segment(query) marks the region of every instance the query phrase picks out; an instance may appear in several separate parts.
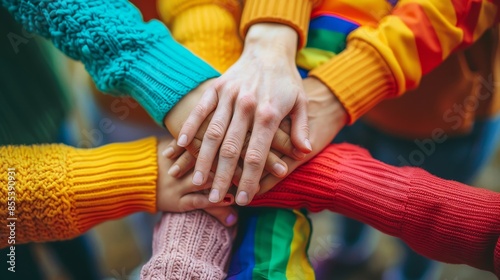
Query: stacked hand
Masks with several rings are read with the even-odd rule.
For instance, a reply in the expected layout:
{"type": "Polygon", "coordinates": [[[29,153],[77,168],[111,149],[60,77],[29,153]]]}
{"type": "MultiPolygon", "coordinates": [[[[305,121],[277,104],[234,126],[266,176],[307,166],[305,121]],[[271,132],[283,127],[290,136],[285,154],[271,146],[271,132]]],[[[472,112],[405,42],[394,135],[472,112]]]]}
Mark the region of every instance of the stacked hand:
{"type": "MultiPolygon", "coordinates": [[[[289,27],[276,24],[257,24],[251,27],[246,38],[244,51],[241,57],[224,75],[208,86],[201,99],[185,122],[179,134],[178,145],[184,147],[192,143],[203,124],[211,117],[211,121],[206,129],[194,169],[193,184],[202,185],[207,181],[210,170],[216,161],[215,176],[209,198],[211,202],[219,202],[226,193],[232,182],[232,178],[237,170],[238,162],[243,153],[243,168],[235,201],[240,205],[247,205],[260,188],[259,181],[263,172],[269,152],[281,121],[286,117],[291,118],[291,132],[290,139],[293,146],[285,150],[277,147],[278,151],[287,153],[295,158],[301,158],[312,150],[308,137],[307,112],[307,102],[300,78],[295,66],[295,55],[297,43],[297,33],[289,27]],[[249,146],[245,149],[247,135],[250,131],[249,146]]],[[[278,158],[274,158],[272,165],[267,168],[274,175],[281,177],[287,173],[287,166],[278,158]]]]}
{"type": "MultiPolygon", "coordinates": [[[[347,118],[347,114],[335,96],[326,86],[316,79],[312,78],[306,78],[303,82],[306,91],[308,95],[308,111],[310,131],[310,137],[314,148],[312,152],[299,160],[286,156],[282,160],[276,156],[281,154],[276,151],[272,152],[273,157],[267,160],[270,166],[281,160],[285,161],[288,166],[288,171],[286,176],[302,164],[309,160],[326,147],[333,139],[338,132],[344,125],[347,118]]],[[[192,169],[197,159],[183,148],[178,146],[172,141],[168,146],[167,150],[170,158],[175,159],[175,172],[170,172],[175,176],[183,176],[188,172],[192,173],[192,169]]],[[[285,177],[274,177],[272,173],[263,177],[260,183],[262,187],[259,193],[263,193],[269,190],[285,177]]],[[[281,123],[280,127],[279,134],[283,136],[290,132],[290,123],[286,120],[281,123]]],[[[241,169],[237,169],[235,182],[241,175],[241,169]]],[[[290,150],[290,145],[287,146],[290,150]]]]}

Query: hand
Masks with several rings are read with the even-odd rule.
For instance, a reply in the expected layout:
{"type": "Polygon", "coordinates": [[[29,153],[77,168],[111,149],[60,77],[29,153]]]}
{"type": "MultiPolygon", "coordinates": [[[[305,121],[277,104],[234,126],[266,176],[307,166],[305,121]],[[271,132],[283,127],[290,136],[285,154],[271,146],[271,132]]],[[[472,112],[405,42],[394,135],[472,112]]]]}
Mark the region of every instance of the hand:
{"type": "Polygon", "coordinates": [[[265,23],[252,26],[248,32],[243,53],[239,60],[221,77],[216,80],[205,92],[202,99],[183,125],[177,144],[182,147],[190,144],[203,123],[213,111],[213,116],[204,136],[196,164],[193,179],[193,184],[200,185],[205,183],[218,152],[219,157],[209,201],[219,202],[228,190],[244,145],[247,132],[252,130],[247,152],[244,158],[244,167],[235,201],[240,205],[247,205],[259,189],[259,182],[272,141],[280,123],[286,116],[290,116],[292,122],[291,133],[291,140],[297,154],[311,152],[312,148],[308,138],[307,111],[307,101],[300,77],[295,65],[295,57],[297,42],[297,34],[292,28],[278,24],[265,23]]]}
{"type": "MultiPolygon", "coordinates": [[[[285,132],[279,128],[272,141],[271,147],[274,149],[267,155],[265,163],[265,170],[274,176],[283,177],[286,175],[287,165],[279,158],[283,154],[295,159],[301,159],[305,157],[305,154],[295,149],[290,140],[289,131],[285,132]]],[[[177,138],[182,125],[187,118],[190,112],[194,110],[199,110],[200,107],[197,105],[205,90],[211,86],[214,80],[208,80],[201,84],[195,89],[184,97],[166,116],[164,120],[165,125],[173,136],[177,138]]],[[[211,118],[211,114],[200,128],[191,143],[185,147],[191,155],[198,157],[201,148],[202,140],[211,118]]],[[[174,168],[171,174],[175,177],[185,173],[195,165],[191,166],[187,166],[186,169],[174,168]]],[[[238,184],[239,178],[242,173],[241,167],[236,167],[235,175],[239,177],[233,176],[233,183],[238,184]]],[[[241,156],[243,159],[250,139],[248,133],[244,143],[244,148],[241,156]]],[[[213,165],[214,171],[218,160],[216,160],[213,165]]]]}
{"type": "MultiPolygon", "coordinates": [[[[308,112],[310,132],[310,138],[314,150],[301,160],[297,160],[287,157],[282,158],[286,163],[288,167],[287,177],[295,169],[315,156],[329,144],[335,137],[339,131],[343,128],[347,121],[347,114],[342,105],[331,91],[321,82],[315,78],[305,78],[303,82],[305,90],[308,96],[308,112]]],[[[283,179],[270,176],[266,176],[261,181],[261,190],[259,194],[267,192],[279,182],[283,179]]]]}
{"type": "Polygon", "coordinates": [[[167,147],[169,141],[164,140],[160,140],[158,146],[158,168],[157,191],[157,208],[162,211],[173,212],[184,212],[199,209],[203,209],[217,219],[223,224],[227,226],[232,226],[236,223],[237,217],[237,213],[232,207],[228,207],[233,203],[234,199],[233,195],[227,195],[225,199],[221,202],[216,204],[209,202],[206,194],[202,191],[210,188],[212,181],[210,178],[207,183],[201,186],[196,186],[191,183],[190,176],[184,176],[180,178],[176,178],[168,174],[168,170],[171,166],[174,160],[168,158],[164,155],[164,151],[167,147]]]}

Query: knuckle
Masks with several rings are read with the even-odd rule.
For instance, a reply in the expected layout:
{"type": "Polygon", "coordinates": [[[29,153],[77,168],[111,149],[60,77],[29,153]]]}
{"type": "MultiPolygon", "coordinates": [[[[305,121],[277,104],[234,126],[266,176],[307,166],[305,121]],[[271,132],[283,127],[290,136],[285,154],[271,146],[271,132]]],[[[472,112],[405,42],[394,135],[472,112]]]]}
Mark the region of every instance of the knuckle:
{"type": "Polygon", "coordinates": [[[256,180],[247,178],[242,178],[240,181],[240,187],[241,189],[246,191],[250,194],[257,192],[259,188],[258,183],[256,180]]]}
{"type": "Polygon", "coordinates": [[[207,115],[208,108],[204,105],[202,104],[198,104],[193,108],[192,113],[195,115],[200,117],[203,116],[207,115]]]}
{"type": "Polygon", "coordinates": [[[229,187],[230,180],[232,177],[226,169],[225,171],[221,172],[217,172],[214,177],[214,182],[217,182],[217,187],[220,191],[221,192],[226,192],[229,187]]]}
{"type": "Polygon", "coordinates": [[[221,77],[215,80],[213,84],[213,88],[218,92],[222,90],[223,90],[224,86],[225,88],[226,83],[225,79],[221,76],[221,77]]]}
{"type": "Polygon", "coordinates": [[[229,139],[225,141],[221,147],[220,152],[220,156],[223,158],[227,159],[231,159],[238,158],[240,152],[238,146],[238,142],[234,139],[229,139]]]}
{"type": "Polygon", "coordinates": [[[221,122],[217,120],[213,120],[210,125],[206,132],[204,137],[209,140],[214,141],[220,141],[224,137],[225,131],[224,126],[221,122]]]}
{"type": "Polygon", "coordinates": [[[277,111],[273,108],[269,106],[264,106],[266,107],[258,108],[256,116],[259,121],[264,125],[271,125],[280,121],[281,121],[280,116],[277,111]]]}
{"type": "Polygon", "coordinates": [[[257,167],[261,166],[264,161],[264,157],[262,153],[260,151],[256,150],[251,150],[246,153],[245,160],[244,159],[245,164],[253,167],[257,167]]]}
{"type": "Polygon", "coordinates": [[[200,152],[201,146],[199,142],[197,141],[193,141],[190,145],[186,147],[186,148],[191,155],[196,158],[198,158],[200,152]]]}
{"type": "Polygon", "coordinates": [[[249,95],[245,95],[241,97],[240,97],[237,102],[237,108],[246,114],[247,114],[255,110],[257,103],[257,102],[254,96],[249,95]]]}

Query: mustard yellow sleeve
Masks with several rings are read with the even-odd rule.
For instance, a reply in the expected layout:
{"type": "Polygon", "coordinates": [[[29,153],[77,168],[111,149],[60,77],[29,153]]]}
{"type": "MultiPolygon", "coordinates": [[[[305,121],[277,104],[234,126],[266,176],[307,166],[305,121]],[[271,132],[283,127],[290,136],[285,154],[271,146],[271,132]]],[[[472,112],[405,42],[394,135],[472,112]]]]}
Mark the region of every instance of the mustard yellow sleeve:
{"type": "Polygon", "coordinates": [[[332,90],[344,106],[350,118],[349,122],[352,123],[374,106],[384,99],[398,96],[418,86],[422,77],[441,63],[453,52],[468,46],[477,41],[486,30],[499,22],[498,6],[500,1],[482,0],[449,1],[435,0],[400,0],[389,16],[385,16],[376,26],[363,26],[352,32],[348,38],[347,48],[341,54],[313,70],[309,75],[318,78],[332,90]]]}
{"type": "Polygon", "coordinates": [[[237,61],[241,54],[243,46],[242,41],[238,32],[238,28],[240,21],[242,8],[239,0],[158,0],[158,9],[161,19],[170,29],[174,38],[185,47],[204,60],[220,72],[224,72],[237,61]]]}
{"type": "Polygon", "coordinates": [[[240,32],[243,38],[244,38],[248,30],[253,24],[266,22],[279,23],[289,26],[294,29],[295,29],[298,34],[299,39],[298,50],[306,46],[309,23],[312,9],[319,4],[322,0],[249,0],[245,0],[243,12],[240,27],[240,32]]]}
{"type": "Polygon", "coordinates": [[[101,222],[122,217],[135,212],[143,211],[156,212],[157,149],[155,137],[142,140],[128,143],[112,144],[93,149],[79,149],[62,145],[6,146],[0,148],[0,182],[1,186],[0,199],[0,219],[6,223],[14,223],[14,228],[3,225],[0,229],[0,247],[24,243],[66,239],[75,237],[101,222]]]}

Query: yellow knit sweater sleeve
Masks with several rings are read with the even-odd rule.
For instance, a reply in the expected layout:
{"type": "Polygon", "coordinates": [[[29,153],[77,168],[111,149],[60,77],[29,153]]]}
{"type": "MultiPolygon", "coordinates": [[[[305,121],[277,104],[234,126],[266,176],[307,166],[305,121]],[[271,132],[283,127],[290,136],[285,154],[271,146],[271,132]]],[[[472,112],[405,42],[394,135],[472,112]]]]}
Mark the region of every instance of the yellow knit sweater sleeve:
{"type": "Polygon", "coordinates": [[[86,231],[97,224],[107,220],[119,218],[131,213],[141,211],[156,212],[156,189],[157,169],[156,138],[150,138],[128,143],[112,144],[93,149],[79,149],[58,144],[26,146],[0,146],[0,219],[10,227],[4,225],[0,227],[0,247],[30,242],[39,242],[72,238],[86,231]]]}
{"type": "Polygon", "coordinates": [[[238,28],[240,20],[242,7],[239,0],[158,0],[158,11],[163,22],[168,26],[171,31],[173,36],[177,41],[204,60],[220,72],[225,72],[230,66],[234,64],[241,55],[243,44],[238,32],[238,28]]]}

